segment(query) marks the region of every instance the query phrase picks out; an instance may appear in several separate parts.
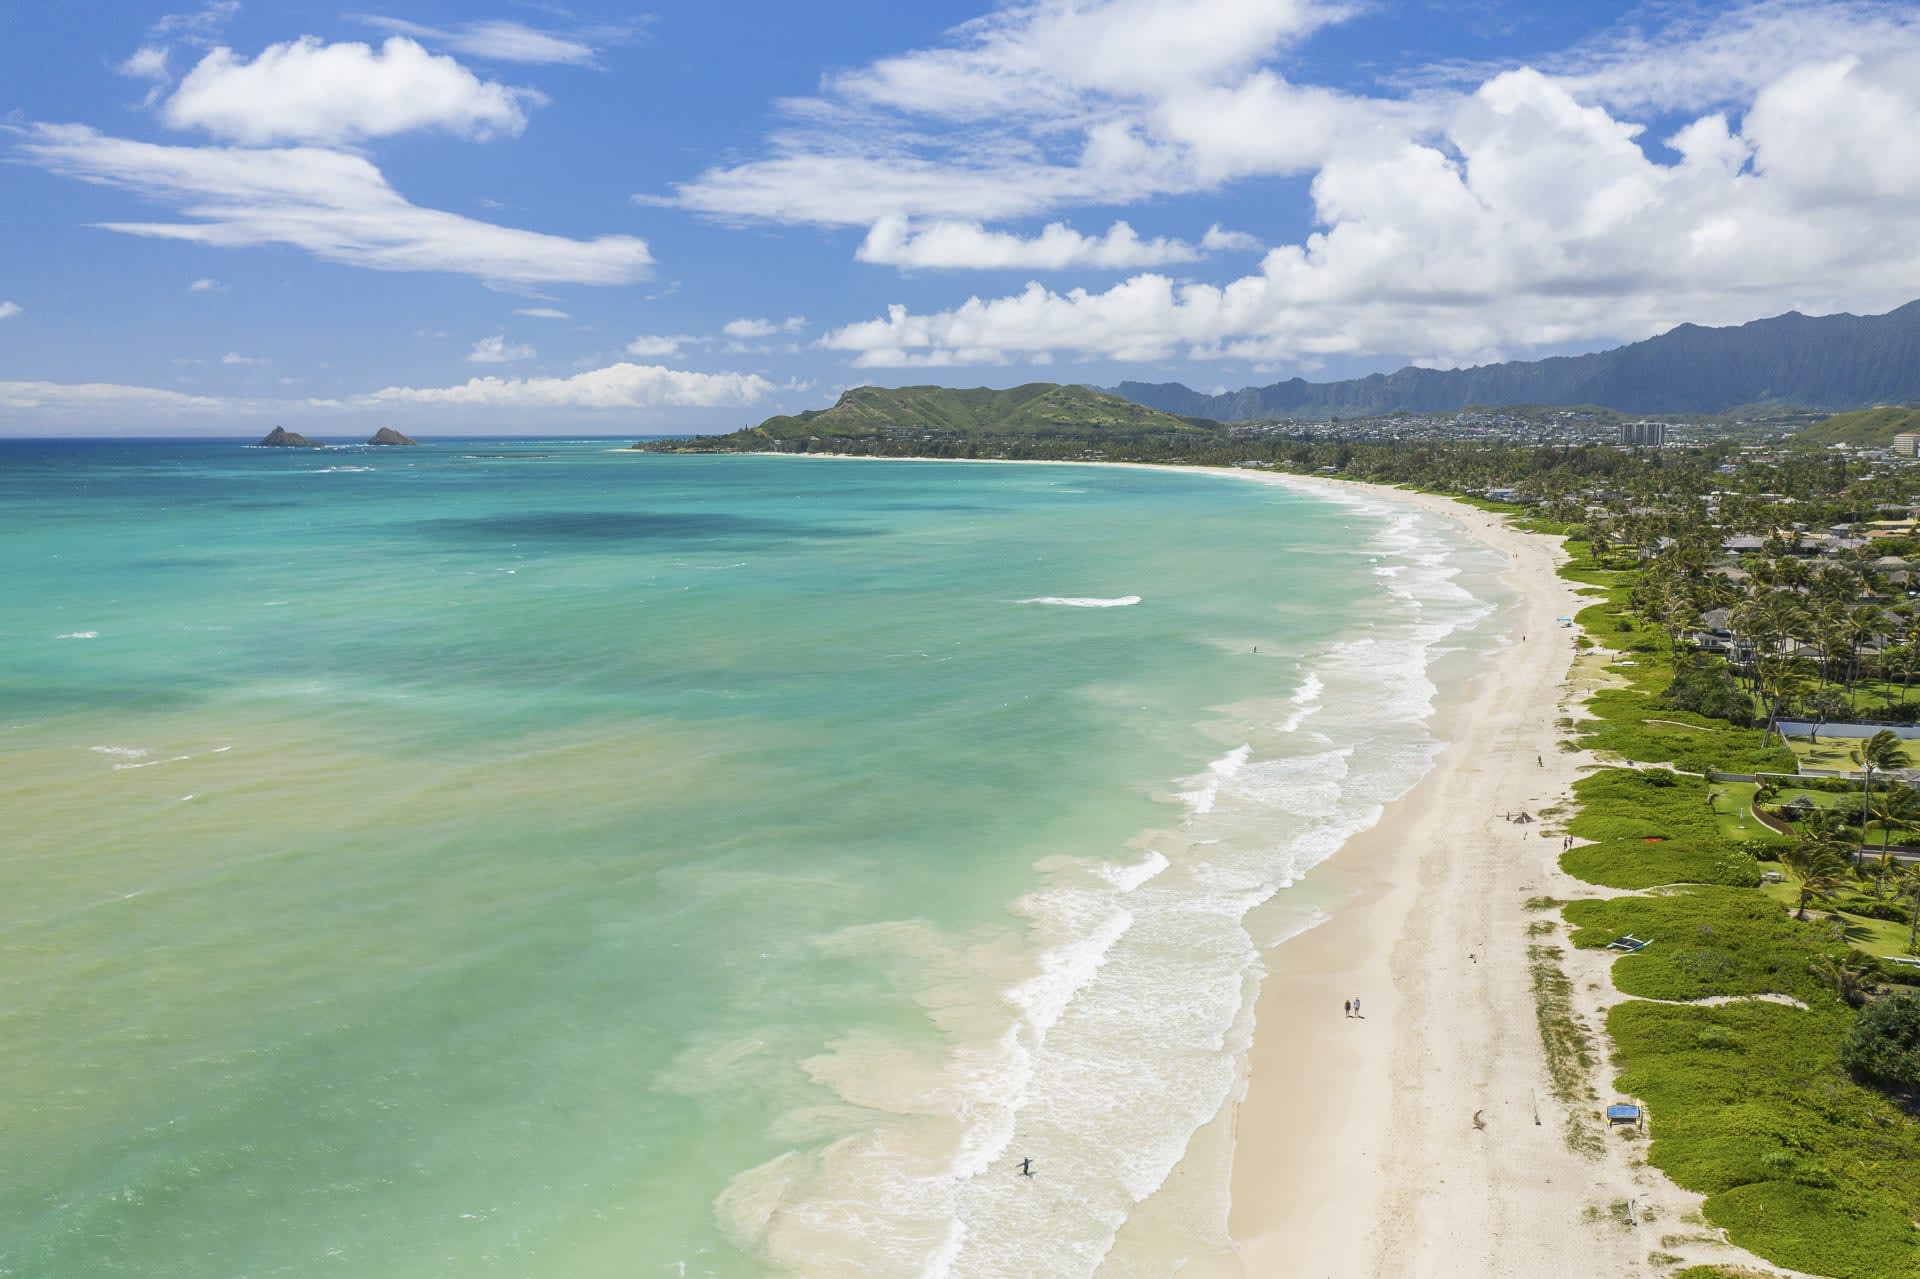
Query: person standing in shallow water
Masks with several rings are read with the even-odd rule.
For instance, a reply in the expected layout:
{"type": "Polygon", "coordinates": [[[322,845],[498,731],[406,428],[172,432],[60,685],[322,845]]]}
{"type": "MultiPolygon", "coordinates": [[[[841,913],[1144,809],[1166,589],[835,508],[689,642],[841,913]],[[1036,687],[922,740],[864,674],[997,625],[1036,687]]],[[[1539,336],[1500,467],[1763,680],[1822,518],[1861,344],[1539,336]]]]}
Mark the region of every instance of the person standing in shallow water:
{"type": "Polygon", "coordinates": [[[1032,1167],[1032,1161],[1031,1157],[1023,1157],[1021,1168],[1022,1175],[1029,1177],[1033,1176],[1032,1167]]]}

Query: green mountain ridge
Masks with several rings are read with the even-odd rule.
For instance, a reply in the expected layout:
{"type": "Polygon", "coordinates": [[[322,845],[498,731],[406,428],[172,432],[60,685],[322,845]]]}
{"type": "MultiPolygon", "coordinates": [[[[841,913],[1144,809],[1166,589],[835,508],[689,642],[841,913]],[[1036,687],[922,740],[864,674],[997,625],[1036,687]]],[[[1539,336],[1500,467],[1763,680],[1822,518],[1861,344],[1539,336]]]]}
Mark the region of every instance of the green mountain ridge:
{"type": "Polygon", "coordinates": [[[1740,406],[1775,405],[1837,412],[1920,399],[1920,300],[1881,315],[1840,314],[1812,317],[1795,312],[1725,328],[1684,324],[1650,339],[1594,353],[1453,369],[1408,368],[1346,381],[1312,383],[1300,378],[1211,396],[1176,383],[1121,382],[1114,393],[1163,410],[1226,421],[1458,411],[1470,405],[1503,406],[1528,403],[1556,406],[1593,405],[1633,414],[1720,414],[1740,406]]]}
{"type": "Polygon", "coordinates": [[[1153,435],[1215,432],[1217,423],[1188,420],[1083,386],[1031,382],[1014,388],[953,388],[925,385],[891,388],[869,386],[850,389],[830,408],[772,417],[758,425],[725,435],[670,442],[648,442],[635,448],[684,451],[924,451],[939,456],[999,437],[1048,442],[1064,448],[1153,435]]]}

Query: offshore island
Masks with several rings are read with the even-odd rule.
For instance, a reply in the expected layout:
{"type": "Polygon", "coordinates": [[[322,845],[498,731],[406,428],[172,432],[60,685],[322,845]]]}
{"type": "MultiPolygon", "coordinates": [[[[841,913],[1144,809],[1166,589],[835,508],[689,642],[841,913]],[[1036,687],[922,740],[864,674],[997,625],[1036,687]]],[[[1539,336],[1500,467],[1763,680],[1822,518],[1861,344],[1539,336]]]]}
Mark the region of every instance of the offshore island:
{"type": "MultiPolygon", "coordinates": [[[[1766,1263],[1829,1276],[1911,1277],[1920,1239],[1920,641],[1920,409],[1895,403],[1836,413],[1778,403],[1664,416],[1576,406],[1473,407],[1230,422],[1173,413],[1088,387],[1033,384],[1004,390],[856,387],[828,409],[772,419],[725,436],[640,442],[641,451],[1169,464],[1279,484],[1391,486],[1401,499],[1449,516],[1511,561],[1506,580],[1519,591],[1507,650],[1435,716],[1446,750],[1423,781],[1328,863],[1352,885],[1352,902],[1267,965],[1248,1070],[1237,1100],[1194,1141],[1189,1160],[1231,1151],[1231,1249],[1196,1264],[1194,1274],[1434,1273],[1539,1276],[1579,1254],[1583,1273],[1655,1269],[1696,1279],[1772,1274],[1766,1263]]],[[[1217,410],[1231,395],[1202,404],[1155,387],[1142,397],[1217,410]]]]}

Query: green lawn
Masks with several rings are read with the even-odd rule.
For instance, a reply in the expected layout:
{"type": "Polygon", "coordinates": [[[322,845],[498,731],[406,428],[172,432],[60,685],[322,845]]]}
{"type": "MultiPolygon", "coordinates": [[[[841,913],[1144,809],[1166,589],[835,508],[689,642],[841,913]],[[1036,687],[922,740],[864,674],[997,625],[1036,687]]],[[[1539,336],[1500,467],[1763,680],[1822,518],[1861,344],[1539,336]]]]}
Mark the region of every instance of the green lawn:
{"type": "MultiPolygon", "coordinates": [[[[1860,766],[1853,761],[1853,750],[1860,745],[1860,737],[1821,737],[1816,742],[1803,737],[1788,737],[1788,748],[1802,768],[1829,768],[1835,772],[1857,772],[1860,766]]],[[[1913,741],[1903,741],[1900,752],[1907,757],[1907,768],[1917,767],[1913,741]]]]}
{"type": "Polygon", "coordinates": [[[1758,788],[1758,783],[1723,782],[1709,787],[1713,811],[1722,837],[1733,841],[1756,841],[1766,843],[1786,843],[1788,839],[1753,816],[1753,797],[1758,788]]]}
{"type": "MultiPolygon", "coordinates": [[[[1831,921],[1843,927],[1846,944],[1878,957],[1905,956],[1910,925],[1899,922],[1866,918],[1832,908],[1817,901],[1809,906],[1809,922],[1831,921]]],[[[1798,906],[1798,890],[1790,878],[1786,882],[1765,884],[1761,891],[1790,911],[1798,906]]]]}

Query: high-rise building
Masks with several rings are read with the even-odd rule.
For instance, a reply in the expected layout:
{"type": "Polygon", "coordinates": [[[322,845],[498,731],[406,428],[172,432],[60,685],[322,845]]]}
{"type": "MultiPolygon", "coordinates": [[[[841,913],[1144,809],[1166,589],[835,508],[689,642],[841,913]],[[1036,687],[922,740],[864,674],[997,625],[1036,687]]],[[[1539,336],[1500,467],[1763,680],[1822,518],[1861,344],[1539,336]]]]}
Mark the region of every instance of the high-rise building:
{"type": "Polygon", "coordinates": [[[1620,441],[1623,445],[1652,447],[1656,448],[1663,447],[1666,441],[1667,424],[1659,422],[1640,421],[1622,423],[1620,441]]]}
{"type": "Polygon", "coordinates": [[[1893,437],[1892,446],[1893,452],[1899,455],[1912,457],[1920,454],[1920,433],[1906,432],[1897,434],[1893,437]]]}

